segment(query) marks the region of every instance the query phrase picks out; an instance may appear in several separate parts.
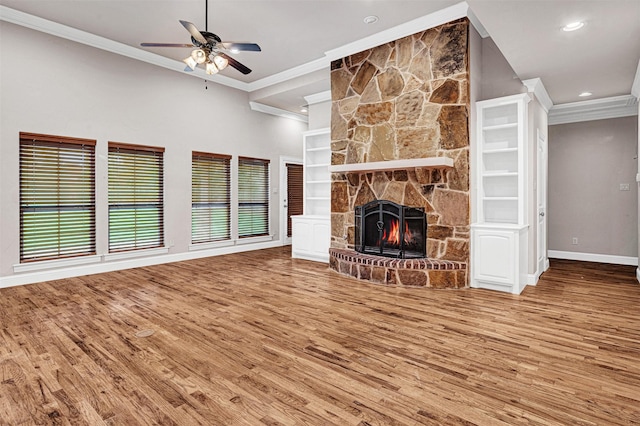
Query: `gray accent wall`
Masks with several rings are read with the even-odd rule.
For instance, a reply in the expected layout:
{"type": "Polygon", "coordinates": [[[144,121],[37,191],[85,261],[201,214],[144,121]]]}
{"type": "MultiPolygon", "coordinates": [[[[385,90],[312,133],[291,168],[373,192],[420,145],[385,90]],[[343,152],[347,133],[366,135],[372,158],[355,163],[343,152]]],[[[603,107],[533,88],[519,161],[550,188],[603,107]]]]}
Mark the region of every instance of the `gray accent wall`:
{"type": "Polygon", "coordinates": [[[549,126],[549,161],[548,250],[628,257],[638,257],[638,193],[635,181],[638,165],[638,117],[624,117],[618,118],[549,126]],[[620,184],[629,184],[629,191],[620,191],[620,184]],[[578,238],[578,244],[572,244],[572,238],[578,238]]]}
{"type": "Polygon", "coordinates": [[[482,58],[481,95],[480,100],[487,100],[526,92],[526,88],[522,83],[493,40],[489,37],[482,39],[482,46],[481,50],[482,58]]]}

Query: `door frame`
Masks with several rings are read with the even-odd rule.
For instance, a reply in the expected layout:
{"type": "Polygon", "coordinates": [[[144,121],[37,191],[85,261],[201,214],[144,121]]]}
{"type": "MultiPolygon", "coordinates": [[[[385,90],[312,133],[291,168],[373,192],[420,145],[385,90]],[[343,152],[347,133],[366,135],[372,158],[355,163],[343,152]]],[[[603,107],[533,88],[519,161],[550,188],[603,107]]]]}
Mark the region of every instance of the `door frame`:
{"type": "Polygon", "coordinates": [[[287,171],[286,164],[293,164],[304,165],[302,159],[298,157],[284,156],[280,156],[279,161],[280,183],[280,188],[278,200],[279,204],[280,218],[279,225],[280,231],[280,240],[283,246],[292,244],[292,238],[287,236],[287,171]]]}
{"type": "Polygon", "coordinates": [[[548,215],[548,142],[546,136],[542,133],[540,129],[537,129],[536,145],[537,175],[536,208],[536,225],[537,235],[536,258],[536,282],[538,277],[549,268],[548,249],[547,243],[548,215]]]}

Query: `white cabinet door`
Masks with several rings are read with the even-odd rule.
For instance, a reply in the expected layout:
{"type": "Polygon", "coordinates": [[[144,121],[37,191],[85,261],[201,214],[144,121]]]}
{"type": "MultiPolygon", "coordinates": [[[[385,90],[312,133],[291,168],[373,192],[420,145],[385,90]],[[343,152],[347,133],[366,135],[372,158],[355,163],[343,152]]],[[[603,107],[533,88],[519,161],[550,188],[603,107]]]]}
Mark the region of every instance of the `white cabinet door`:
{"type": "Polygon", "coordinates": [[[472,228],[471,241],[471,287],[503,291],[518,294],[525,288],[527,275],[527,236],[528,226],[484,225],[473,224],[472,228]]]}
{"type": "Polygon", "coordinates": [[[517,246],[516,242],[517,234],[512,231],[486,230],[475,230],[475,251],[472,257],[474,268],[474,279],[478,281],[486,281],[511,287],[516,280],[517,260],[517,246]]]}
{"type": "Polygon", "coordinates": [[[293,232],[292,245],[292,257],[329,263],[330,229],[330,218],[323,216],[314,216],[302,215],[292,217],[292,228],[293,232]]]}

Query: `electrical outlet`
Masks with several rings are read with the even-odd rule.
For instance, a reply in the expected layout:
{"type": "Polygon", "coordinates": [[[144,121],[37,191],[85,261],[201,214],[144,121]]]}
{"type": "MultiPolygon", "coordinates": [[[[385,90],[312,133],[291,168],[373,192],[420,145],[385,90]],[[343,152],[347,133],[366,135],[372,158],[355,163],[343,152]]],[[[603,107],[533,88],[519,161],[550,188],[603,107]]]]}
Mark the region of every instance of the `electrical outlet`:
{"type": "Polygon", "coordinates": [[[578,243],[578,239],[577,237],[573,237],[572,240],[572,245],[577,245],[578,243]]]}
{"type": "Polygon", "coordinates": [[[619,190],[622,191],[630,191],[630,185],[627,183],[621,183],[619,186],[619,190]]]}

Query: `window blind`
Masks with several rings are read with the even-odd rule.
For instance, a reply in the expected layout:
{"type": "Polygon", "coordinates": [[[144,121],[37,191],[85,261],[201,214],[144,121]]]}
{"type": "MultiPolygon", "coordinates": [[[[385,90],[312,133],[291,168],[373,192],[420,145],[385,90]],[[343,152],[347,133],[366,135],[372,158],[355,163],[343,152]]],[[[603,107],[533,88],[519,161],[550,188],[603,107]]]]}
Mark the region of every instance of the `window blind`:
{"type": "Polygon", "coordinates": [[[109,214],[109,252],[114,252],[159,247],[164,245],[163,212],[163,148],[148,147],[110,142],[108,148],[108,192],[109,214]]]}
{"type": "Polygon", "coordinates": [[[20,186],[20,262],[26,262],[95,254],[95,141],[20,132],[19,174],[20,186]]]}
{"type": "Polygon", "coordinates": [[[287,171],[287,236],[292,237],[292,227],[291,216],[296,215],[303,215],[303,166],[299,164],[286,163],[287,171]]]}
{"type": "Polygon", "coordinates": [[[231,156],[197,152],[192,152],[192,244],[230,239],[230,164],[231,156]]]}
{"type": "Polygon", "coordinates": [[[269,160],[251,158],[243,157],[239,157],[238,164],[238,234],[239,238],[268,235],[269,231],[269,160]]]}

